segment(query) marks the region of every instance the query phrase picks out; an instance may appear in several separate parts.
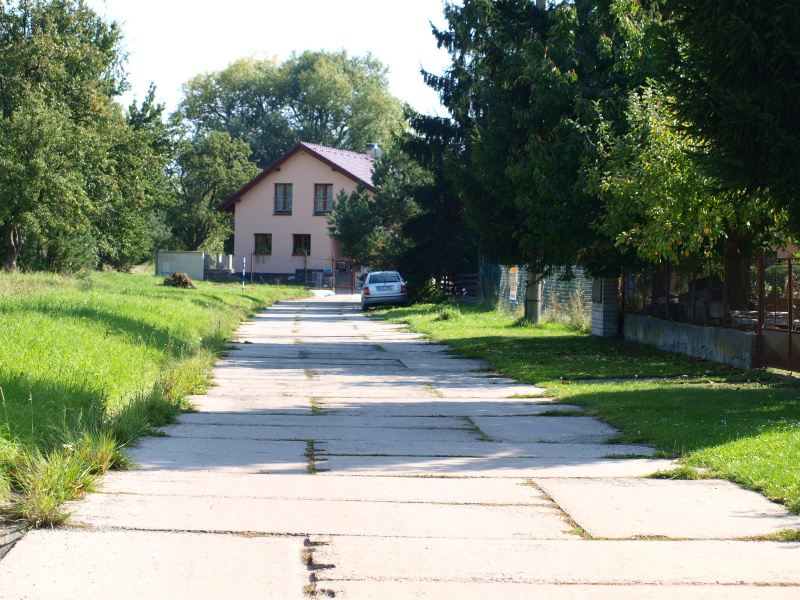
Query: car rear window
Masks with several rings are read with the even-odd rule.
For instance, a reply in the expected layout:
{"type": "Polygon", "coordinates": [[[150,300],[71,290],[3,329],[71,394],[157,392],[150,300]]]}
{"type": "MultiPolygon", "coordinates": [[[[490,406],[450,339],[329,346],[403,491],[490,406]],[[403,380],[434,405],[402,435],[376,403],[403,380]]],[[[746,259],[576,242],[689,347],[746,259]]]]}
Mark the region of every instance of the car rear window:
{"type": "Polygon", "coordinates": [[[374,274],[369,278],[370,283],[378,284],[379,283],[388,283],[401,282],[400,274],[394,273],[383,273],[379,274],[374,274]]]}

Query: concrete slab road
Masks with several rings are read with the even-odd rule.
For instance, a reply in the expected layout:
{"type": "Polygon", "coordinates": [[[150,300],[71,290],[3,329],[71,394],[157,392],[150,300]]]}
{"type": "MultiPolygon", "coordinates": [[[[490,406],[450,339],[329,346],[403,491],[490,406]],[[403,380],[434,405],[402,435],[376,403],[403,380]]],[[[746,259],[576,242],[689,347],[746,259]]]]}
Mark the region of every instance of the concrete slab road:
{"type": "Polygon", "coordinates": [[[649,480],[639,478],[671,465],[671,461],[649,458],[652,448],[609,444],[616,430],[587,416],[542,416],[547,409],[578,410],[555,404],[540,387],[520,385],[489,372],[490,364],[446,355],[443,347],[362,313],[356,296],[332,296],[280,303],[239,328],[235,346],[214,371],[215,388],[192,398],[198,410],[128,451],[138,468],[106,475],[101,491],[67,507],[74,513],[65,528],[28,532],[0,561],[0,600],[101,598],[240,599],[344,598],[515,599],[787,599],[800,597],[800,543],[767,541],[776,531],[800,528],[800,520],[760,496],[726,482],[649,480]]]}

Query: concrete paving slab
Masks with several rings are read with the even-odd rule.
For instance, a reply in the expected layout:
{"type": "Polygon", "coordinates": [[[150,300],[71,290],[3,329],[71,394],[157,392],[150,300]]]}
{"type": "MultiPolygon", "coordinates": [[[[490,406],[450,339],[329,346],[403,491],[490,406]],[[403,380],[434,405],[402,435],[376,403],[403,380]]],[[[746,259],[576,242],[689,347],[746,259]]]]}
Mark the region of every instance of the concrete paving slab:
{"type": "Polygon", "coordinates": [[[321,400],[324,404],[326,414],[335,415],[355,414],[369,416],[373,415],[416,416],[499,416],[534,415],[541,412],[558,408],[567,409],[567,405],[555,405],[552,398],[544,398],[533,403],[529,402],[500,401],[488,401],[484,399],[453,399],[447,400],[439,399],[435,402],[424,400],[410,401],[406,398],[356,399],[335,398],[323,396],[321,400]]]}
{"type": "Polygon", "coordinates": [[[502,458],[521,457],[544,458],[596,459],[618,455],[640,455],[649,456],[653,454],[653,449],[645,446],[625,445],[591,444],[516,443],[498,443],[481,441],[472,443],[438,442],[418,442],[410,445],[404,441],[361,441],[348,439],[327,441],[321,454],[330,455],[359,455],[366,456],[379,454],[399,456],[458,457],[481,457],[502,458]]]}
{"type": "Polygon", "coordinates": [[[482,372],[482,370],[491,368],[491,364],[480,361],[474,361],[466,359],[452,358],[447,357],[431,359],[415,359],[407,357],[395,359],[396,360],[402,360],[403,364],[409,369],[413,371],[440,372],[444,372],[470,374],[482,372]]]}
{"type": "Polygon", "coordinates": [[[409,417],[397,416],[369,417],[350,415],[339,416],[331,415],[313,415],[310,421],[308,416],[290,415],[245,415],[233,413],[185,413],[177,417],[180,424],[244,426],[306,426],[311,425],[315,427],[378,428],[439,428],[464,429],[470,427],[463,419],[456,417],[409,417]]]}
{"type": "Polygon", "coordinates": [[[372,375],[376,374],[374,369],[405,369],[409,367],[398,362],[400,359],[381,357],[365,358],[310,359],[304,355],[303,357],[275,358],[267,361],[260,357],[247,359],[239,358],[218,363],[215,367],[218,372],[234,371],[245,373],[249,371],[268,372],[293,369],[302,371],[308,368],[330,372],[341,371],[347,373],[356,373],[373,368],[372,375]]]}
{"type": "Polygon", "coordinates": [[[301,559],[304,541],[300,538],[250,538],[227,535],[123,531],[101,532],[50,530],[36,530],[26,534],[0,563],[0,598],[4,600],[85,600],[89,598],[113,598],[117,600],[138,600],[155,597],[179,600],[216,600],[229,597],[246,600],[266,599],[285,600],[303,598],[303,586],[308,583],[308,572],[301,559]]]}
{"type": "Polygon", "coordinates": [[[150,437],[142,440],[138,446],[126,449],[125,454],[142,470],[161,469],[182,471],[187,470],[257,473],[261,472],[307,473],[307,460],[305,454],[308,445],[303,441],[272,441],[227,439],[150,437]]]}
{"type": "Polygon", "coordinates": [[[247,474],[163,471],[108,472],[100,481],[100,491],[105,494],[174,495],[238,498],[334,500],[385,502],[483,504],[551,504],[547,497],[525,479],[500,479],[489,485],[479,479],[459,478],[374,477],[348,476],[322,478],[314,476],[247,474]]]}
{"type": "Polygon", "coordinates": [[[319,592],[330,591],[338,598],[346,600],[395,599],[418,599],[441,600],[445,599],[474,600],[500,599],[507,600],[631,600],[793,600],[800,596],[800,587],[729,585],[722,586],[710,585],[659,586],[647,585],[564,585],[505,583],[356,581],[326,581],[317,585],[319,592]]]}
{"type": "Polygon", "coordinates": [[[76,525],[133,529],[234,532],[245,532],[275,535],[341,535],[430,538],[455,537],[477,539],[568,539],[573,536],[565,532],[571,528],[557,508],[539,505],[492,506],[469,504],[404,503],[386,502],[248,498],[244,497],[152,496],[129,494],[93,494],[74,511],[69,521],[76,525]]]}
{"type": "Polygon", "coordinates": [[[424,340],[418,340],[413,342],[405,341],[382,342],[381,345],[390,353],[407,356],[415,356],[420,357],[428,355],[442,357],[450,356],[454,358],[459,358],[459,356],[450,353],[450,348],[444,345],[424,340]]]}
{"type": "MultiPolygon", "coordinates": [[[[198,439],[198,446],[212,440],[248,441],[269,440],[335,440],[402,441],[406,443],[433,441],[471,442],[479,440],[478,436],[467,429],[393,427],[387,428],[361,428],[351,429],[344,427],[329,427],[322,424],[318,426],[313,423],[317,420],[309,417],[309,426],[286,426],[208,425],[185,424],[171,425],[160,429],[170,437],[161,439],[188,440],[198,439]]],[[[241,455],[242,451],[237,449],[236,454],[241,455]]],[[[274,450],[261,450],[269,453],[274,450]]]]}
{"type": "MultiPolygon", "coordinates": [[[[231,369],[215,371],[213,381],[217,384],[221,385],[228,384],[232,381],[243,385],[260,386],[267,382],[302,382],[307,380],[307,376],[304,369],[290,368],[292,369],[263,369],[259,370],[253,369],[243,369],[233,368],[231,369]]],[[[313,367],[308,364],[309,371],[313,367]]]]}
{"type": "Polygon", "coordinates": [[[237,395],[226,396],[220,395],[215,391],[213,395],[197,395],[189,398],[195,410],[219,413],[225,412],[230,413],[255,413],[267,414],[271,413],[288,414],[312,414],[312,405],[308,396],[281,396],[266,398],[258,393],[251,396],[237,395]]]}
{"type": "Polygon", "coordinates": [[[325,456],[324,470],[320,476],[351,475],[385,475],[477,477],[522,477],[531,478],[556,477],[642,477],[658,471],[674,467],[676,463],[666,460],[642,459],[616,459],[518,458],[476,458],[468,457],[448,458],[405,456],[325,456]]]}
{"type": "MultiPolygon", "coordinates": [[[[318,360],[336,362],[342,361],[379,360],[394,360],[396,355],[380,349],[375,344],[367,343],[352,347],[341,345],[334,345],[328,348],[321,348],[314,346],[291,344],[295,347],[283,345],[277,345],[266,343],[259,344],[238,344],[236,348],[227,352],[226,357],[220,362],[227,361],[235,362],[241,360],[251,361],[267,359],[281,361],[300,361],[304,362],[318,360]]],[[[292,339],[296,338],[296,334],[292,334],[292,339]]]]}
{"type": "Polygon", "coordinates": [[[591,417],[477,417],[473,420],[479,428],[491,438],[497,441],[514,442],[526,442],[549,441],[567,443],[599,443],[619,433],[616,429],[591,417]]]}
{"type": "Polygon", "coordinates": [[[593,536],[615,538],[662,535],[674,538],[709,539],[728,539],[763,535],[785,529],[800,529],[800,517],[790,515],[785,507],[772,503],[760,494],[745,490],[730,482],[714,480],[682,481],[627,479],[544,479],[536,482],[582,527],[593,536]]]}
{"type": "Polygon", "coordinates": [[[572,541],[484,540],[478,550],[472,540],[446,539],[357,538],[348,536],[332,538],[312,537],[311,541],[326,541],[329,545],[317,546],[314,555],[314,562],[336,566],[315,572],[321,588],[326,586],[322,582],[348,580],[502,582],[561,584],[668,585],[705,584],[728,585],[755,584],[800,584],[800,543],[725,541],[572,541]]]}
{"type": "Polygon", "coordinates": [[[214,380],[215,386],[209,391],[214,395],[244,397],[254,395],[270,400],[288,396],[346,398],[363,398],[377,400],[403,395],[410,400],[435,400],[436,396],[425,386],[415,382],[399,383],[392,385],[358,382],[348,385],[326,383],[317,381],[304,381],[298,377],[296,381],[274,381],[266,378],[257,382],[246,383],[239,380],[214,380]]]}

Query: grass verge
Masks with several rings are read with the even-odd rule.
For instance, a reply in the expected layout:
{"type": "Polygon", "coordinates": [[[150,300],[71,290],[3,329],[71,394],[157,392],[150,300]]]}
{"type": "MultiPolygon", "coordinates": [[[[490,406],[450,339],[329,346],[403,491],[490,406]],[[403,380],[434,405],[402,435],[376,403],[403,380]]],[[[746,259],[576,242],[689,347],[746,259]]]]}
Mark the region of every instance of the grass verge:
{"type": "Polygon", "coordinates": [[[208,373],[240,320],[277,301],[306,294],[301,288],[254,285],[243,291],[240,286],[199,282],[196,290],[164,287],[160,278],[150,276],[92,272],[72,278],[47,274],[10,274],[0,276],[0,382],[0,512],[13,519],[21,519],[34,526],[56,524],[65,517],[61,504],[91,489],[95,479],[109,468],[125,466],[121,449],[186,408],[185,397],[206,389],[208,373]]]}
{"type": "Polygon", "coordinates": [[[440,307],[431,304],[377,312],[456,348],[461,355],[489,360],[497,370],[524,383],[540,385],[560,402],[582,406],[587,416],[594,416],[620,429],[621,433],[613,442],[651,444],[664,456],[681,458],[687,475],[701,468],[704,476],[724,477],[786,505],[793,513],[800,514],[800,396],[797,382],[776,378],[763,371],[743,371],[691,357],[669,353],[625,340],[607,340],[574,331],[562,324],[547,323],[532,325],[492,310],[462,306],[456,318],[439,319],[440,307]]]}

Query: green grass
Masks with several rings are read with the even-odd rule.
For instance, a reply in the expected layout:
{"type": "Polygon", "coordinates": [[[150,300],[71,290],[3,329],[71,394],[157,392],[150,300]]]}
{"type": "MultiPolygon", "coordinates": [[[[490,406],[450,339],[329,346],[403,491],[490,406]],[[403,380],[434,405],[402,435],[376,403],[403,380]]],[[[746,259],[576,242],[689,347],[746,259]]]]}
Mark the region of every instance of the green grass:
{"type": "Polygon", "coordinates": [[[444,341],[467,356],[488,359],[506,375],[532,383],[556,382],[562,380],[680,376],[728,376],[738,373],[734,368],[665,352],[646,346],[618,340],[607,340],[574,331],[564,324],[548,323],[533,326],[514,317],[491,310],[465,306],[459,309],[460,317],[443,319],[438,318],[443,307],[435,305],[416,305],[412,307],[378,311],[398,322],[406,323],[416,330],[425,332],[434,339],[444,341]]]}
{"type": "Polygon", "coordinates": [[[622,340],[607,340],[583,334],[559,324],[530,325],[495,311],[462,306],[459,318],[437,319],[439,308],[432,304],[382,311],[378,313],[455,347],[462,355],[488,360],[501,372],[521,382],[543,386],[557,401],[583,407],[587,416],[594,416],[620,429],[621,433],[613,442],[651,444],[664,456],[681,458],[685,468],[668,476],[688,478],[694,474],[727,478],[787,505],[791,511],[800,515],[800,395],[797,382],[777,378],[764,371],[744,371],[622,340]]]}
{"type": "Polygon", "coordinates": [[[243,292],[240,286],[199,283],[197,291],[161,286],[162,279],[151,276],[93,272],[72,278],[45,274],[0,275],[0,446],[0,506],[5,506],[5,513],[33,524],[49,524],[64,518],[57,506],[90,488],[94,478],[109,468],[123,464],[120,448],[173,417],[184,405],[183,398],[206,388],[208,372],[240,320],[276,301],[306,293],[299,288],[252,285],[243,292]]]}

